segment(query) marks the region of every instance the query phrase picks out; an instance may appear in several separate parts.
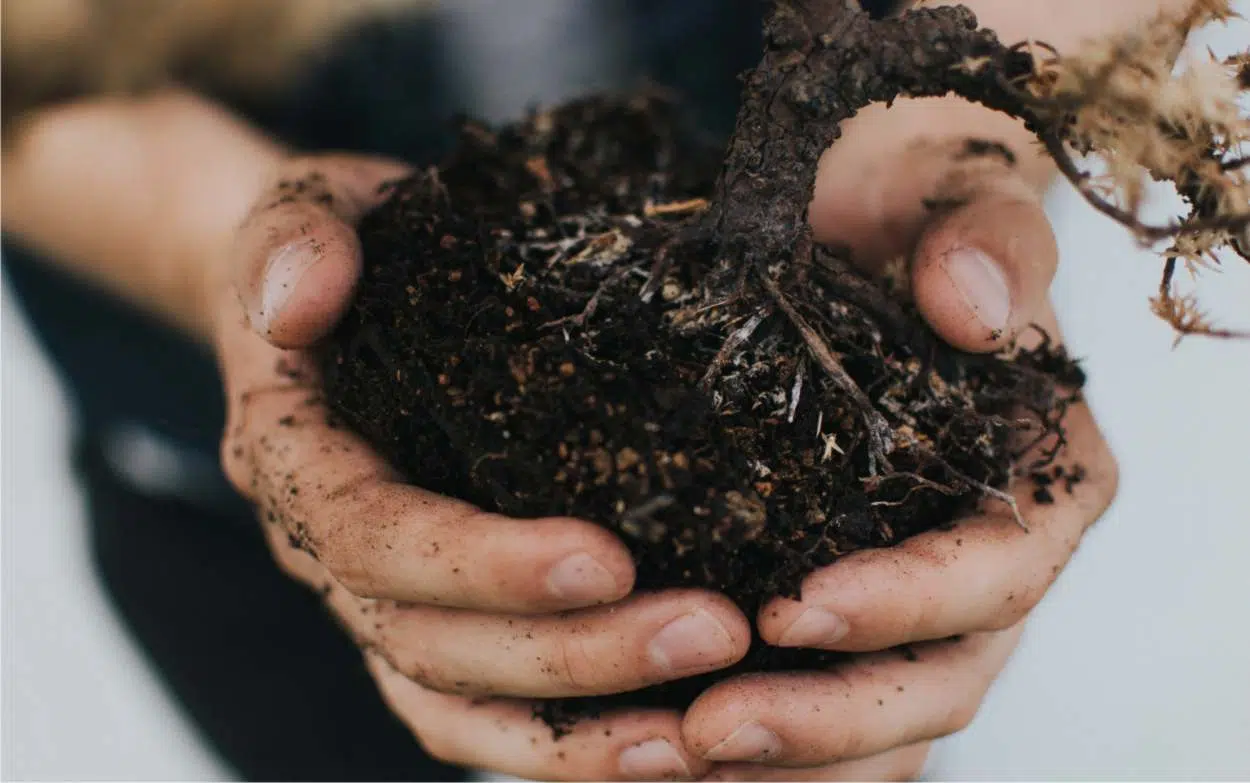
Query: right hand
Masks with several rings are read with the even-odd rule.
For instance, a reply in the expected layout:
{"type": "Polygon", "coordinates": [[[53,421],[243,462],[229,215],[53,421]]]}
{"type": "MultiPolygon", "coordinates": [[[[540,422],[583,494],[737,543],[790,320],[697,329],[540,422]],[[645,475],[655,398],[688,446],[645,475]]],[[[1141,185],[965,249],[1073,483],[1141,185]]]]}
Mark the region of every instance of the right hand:
{"type": "Polygon", "coordinates": [[[522,700],[619,692],[726,667],[746,654],[751,632],[747,618],[724,596],[694,589],[631,595],[635,572],[627,548],[604,528],[572,518],[513,520],[407,485],[354,434],[328,424],[317,372],[305,349],[330,331],[348,306],[363,262],[354,223],[384,197],[384,184],[407,173],[398,163],[363,157],[325,156],[287,160],[241,227],[219,284],[215,340],[225,379],[229,418],[221,452],[226,472],[237,489],[257,504],[272,552],[282,570],[324,594],[331,610],[368,654],[369,665],[385,696],[433,756],[447,762],[537,779],[690,777],[705,774],[711,765],[684,749],[677,711],[634,711],[583,722],[558,743],[522,700]]]}

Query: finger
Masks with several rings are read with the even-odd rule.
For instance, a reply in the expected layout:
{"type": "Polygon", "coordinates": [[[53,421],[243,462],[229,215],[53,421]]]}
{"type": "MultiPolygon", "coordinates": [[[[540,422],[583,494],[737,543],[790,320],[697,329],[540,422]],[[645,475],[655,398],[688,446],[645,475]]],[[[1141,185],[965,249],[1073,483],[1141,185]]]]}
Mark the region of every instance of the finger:
{"type": "Polygon", "coordinates": [[[631,591],[635,571],[628,550],[609,531],[587,522],[561,518],[517,520],[487,513],[469,504],[399,483],[384,461],[348,430],[328,424],[328,412],[320,401],[315,369],[299,354],[275,350],[244,327],[224,332],[222,354],[231,414],[223,444],[223,464],[236,488],[259,505],[263,519],[277,526],[325,566],[350,591],[357,595],[489,611],[535,613],[587,606],[619,599],[631,591]]]}
{"type": "MultiPolygon", "coordinates": [[[[944,638],[965,633],[1007,628],[1029,612],[1040,600],[1075,551],[1083,535],[1112,502],[1118,486],[1118,466],[1086,405],[1080,403],[1070,406],[1064,420],[1066,440],[1054,467],[1083,477],[1060,480],[1041,494],[1031,478],[1020,479],[1012,493],[1029,528],[1027,532],[1017,524],[1015,514],[997,500],[985,501],[981,512],[960,521],[955,527],[922,534],[891,548],[857,551],[810,575],[801,586],[802,600],[776,599],[763,606],[756,621],[762,638],[774,645],[852,651],[879,650],[910,642],[944,638]]],[[[1039,322],[1042,329],[1056,340],[1061,335],[1052,309],[1048,308],[1039,322]]],[[[1037,445],[1024,460],[1055,444],[1052,436],[1037,445]]],[[[1031,333],[1028,347],[1041,338],[1031,333]]]]}
{"type": "Polygon", "coordinates": [[[888,751],[871,757],[815,767],[803,768],[784,768],[744,763],[717,764],[711,773],[702,779],[707,781],[908,781],[917,779],[923,771],[932,743],[922,742],[888,751]]]}
{"type": "Polygon", "coordinates": [[[972,721],[986,692],[1014,648],[1022,627],[1018,626],[1006,631],[968,636],[956,641],[932,643],[916,648],[910,659],[896,651],[874,654],[836,668],[833,672],[748,675],[713,686],[690,707],[683,722],[683,735],[691,751],[713,761],[763,762],[773,766],[810,766],[865,757],[960,731],[972,721]]]}
{"type": "MultiPolygon", "coordinates": [[[[280,570],[288,576],[328,597],[331,592],[337,588],[346,593],[324,566],[308,553],[297,538],[290,535],[278,525],[266,524],[261,527],[273,557],[280,570]]],[[[355,604],[352,608],[357,610],[361,607],[355,604]]],[[[366,599],[354,599],[361,602],[366,599]]]]}
{"type": "Polygon", "coordinates": [[[691,779],[705,773],[711,765],[685,750],[681,742],[680,717],[672,711],[634,711],[576,723],[567,735],[555,740],[551,727],[534,718],[532,703],[503,700],[478,700],[437,693],[406,679],[373,654],[367,660],[385,700],[432,756],[447,763],[535,780],[642,780],[691,779]]]}
{"type": "Polygon", "coordinates": [[[751,626],[736,607],[720,595],[691,590],[636,596],[608,608],[534,618],[504,616],[360,599],[343,588],[324,567],[274,525],[265,528],[274,557],[285,572],[317,590],[359,646],[376,652],[403,675],[439,692],[535,698],[555,698],[619,693],[723,668],[741,659],[750,645],[751,626]]]}
{"type": "Polygon", "coordinates": [[[610,607],[539,617],[508,616],[362,599],[345,590],[326,569],[276,525],[266,525],[265,531],[276,560],[286,573],[319,591],[359,646],[376,651],[404,675],[436,691],[529,698],[554,698],[618,693],[726,667],[744,657],[751,640],[751,626],[736,606],[719,594],[687,589],[633,596],[610,607]]]}
{"type": "Polygon", "coordinates": [[[918,306],[938,333],[957,347],[972,351],[996,350],[1033,319],[1054,273],[1058,251],[1038,195],[1048,169],[1019,122],[957,99],[900,102],[888,109],[875,105],[847,124],[844,136],[822,159],[809,215],[818,240],[847,246],[856,261],[876,269],[899,258],[912,260],[912,287],[918,306]]]}
{"type": "Polygon", "coordinates": [[[286,166],[241,226],[235,245],[235,285],[253,329],[277,346],[287,348],[305,347],[326,334],[341,316],[349,302],[361,269],[360,248],[354,225],[363,214],[385,198],[384,184],[403,176],[408,170],[401,164],[369,158],[341,156],[298,160],[286,166]]]}
{"type": "Polygon", "coordinates": [[[1030,531],[1021,530],[1010,510],[998,503],[952,528],[918,535],[893,548],[856,552],[809,576],[801,587],[802,600],[776,599],[763,607],[757,621],[762,638],[780,646],[859,651],[878,650],[909,642],[942,638],[973,631],[1005,628],[1015,623],[1036,605],[1073,553],[1087,527],[1106,509],[1115,493],[1116,467],[1087,407],[1073,407],[1067,419],[1071,459],[1085,468],[1087,477],[1068,492],[1055,492],[1051,504],[1038,503],[1028,482],[1014,493],[1030,531]]]}
{"type": "Polygon", "coordinates": [[[924,230],[911,260],[912,292],[919,310],[936,332],[955,347],[974,352],[999,350],[1037,318],[1044,304],[1059,261],[1055,236],[1037,193],[1019,177],[988,174],[979,180],[950,186],[950,207],[940,206],[924,230]]]}
{"type": "Polygon", "coordinates": [[[609,607],[537,617],[521,617],[382,603],[342,611],[358,637],[383,654],[394,667],[411,679],[442,692],[533,698],[555,698],[624,692],[675,679],[721,669],[743,658],[751,641],[750,623],[728,599],[717,594],[693,590],[676,590],[633,596],[609,607]]]}

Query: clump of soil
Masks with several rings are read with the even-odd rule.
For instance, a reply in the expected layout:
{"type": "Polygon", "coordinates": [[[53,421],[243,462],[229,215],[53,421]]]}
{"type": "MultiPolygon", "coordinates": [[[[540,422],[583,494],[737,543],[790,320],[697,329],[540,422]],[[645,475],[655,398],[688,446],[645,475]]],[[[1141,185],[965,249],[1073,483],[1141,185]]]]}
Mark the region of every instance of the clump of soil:
{"type": "MultiPolygon", "coordinates": [[[[802,222],[817,155],[853,104],[822,112],[813,94],[793,89],[793,78],[769,82],[768,58],[787,45],[785,13],[773,15],[765,64],[751,79],[728,165],[722,152],[690,142],[676,106],[654,95],[585,99],[498,130],[466,123],[457,152],[443,165],[405,180],[360,227],[366,265],[355,303],[320,355],[330,406],[414,483],[516,517],[567,515],[592,520],[620,534],[636,558],[639,589],[697,585],[726,593],[750,616],[774,595],[796,596],[803,576],[857,549],[887,546],[948,523],[989,494],[1000,498],[1027,446],[1045,439],[1054,447],[1018,472],[1040,474],[1062,444],[1062,415],[1084,379],[1078,367],[1050,345],[1000,356],[965,355],[940,342],[891,283],[867,278],[835,251],[813,246],[802,222]],[[824,138],[751,138],[750,113],[779,91],[797,97],[828,124],[824,138]],[[750,152],[785,143],[753,208],[738,170],[750,152]]],[[[818,667],[837,660],[831,653],[774,649],[757,640],[744,662],[724,672],[607,698],[550,702],[540,711],[555,726],[586,713],[623,705],[685,706],[711,682],[739,672],[818,667]]],[[[967,16],[922,16],[950,40],[946,52],[957,61],[995,43],[991,34],[971,34],[967,16]]],[[[864,69],[836,94],[865,104],[883,93],[876,76],[864,69]]]]}
{"type": "MultiPolygon", "coordinates": [[[[621,534],[638,560],[638,587],[703,586],[727,593],[751,615],[770,596],[796,595],[802,576],[850,551],[890,544],[948,522],[982,495],[977,485],[1004,486],[1015,455],[1010,445],[1021,406],[1057,426],[1057,378],[1080,383],[1077,368],[1045,348],[1010,359],[961,355],[935,338],[912,311],[823,249],[777,284],[833,353],[892,434],[890,468],[873,463],[873,438],[858,400],[824,371],[795,324],[769,297],[746,287],[743,271],[708,243],[670,244],[711,193],[716,171],[706,150],[684,146],[671,105],[644,96],[633,100],[591,99],[496,132],[470,124],[452,161],[397,186],[393,197],[360,226],[366,267],[355,305],[325,350],[325,380],[332,407],[416,484],[518,517],[569,515],[600,522],[621,534]]],[[[756,646],[741,669],[767,669],[819,663],[820,657],[756,646]]],[[[687,683],[656,689],[650,696],[686,701],[687,683]]]]}

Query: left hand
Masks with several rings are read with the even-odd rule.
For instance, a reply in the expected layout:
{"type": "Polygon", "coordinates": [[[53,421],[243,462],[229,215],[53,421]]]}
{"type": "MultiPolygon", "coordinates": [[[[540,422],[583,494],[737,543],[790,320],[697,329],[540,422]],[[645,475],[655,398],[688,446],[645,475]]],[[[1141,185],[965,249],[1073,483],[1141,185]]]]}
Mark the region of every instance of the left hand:
{"type": "MultiPolygon", "coordinates": [[[[1072,407],[1066,425],[1070,442],[1060,462],[1083,465],[1088,475],[1068,493],[1059,488],[1051,505],[1034,502],[1032,482],[1021,481],[1014,494],[1031,531],[1019,529],[1010,510],[995,500],[953,528],[920,535],[892,548],[857,552],[807,577],[800,600],[777,599],[763,607],[756,621],[763,639],[777,645],[870,653],[829,673],[747,675],[715,686],[701,696],[684,717],[683,736],[690,751],[716,763],[712,779],[909,779],[921,772],[930,740],[959,731],[970,723],[988,689],[1017,645],[1024,619],[1063,568],[1085,532],[1109,504],[1116,490],[1116,465],[1086,405],[1072,407]],[[915,660],[887,648],[914,644],[915,660]]],[[[1015,122],[953,98],[926,102],[900,101],[889,111],[874,106],[844,126],[844,136],[824,158],[810,215],[818,239],[847,245],[857,259],[878,267],[895,258],[908,258],[911,288],[921,312],[943,339],[967,351],[998,350],[1033,322],[1060,339],[1046,293],[1057,264],[1057,245],[1039,199],[1046,169],[1015,122]],[[1002,143],[983,154],[968,154],[970,139],[1002,143]],[[953,205],[934,210],[927,198],[953,205]]]]}

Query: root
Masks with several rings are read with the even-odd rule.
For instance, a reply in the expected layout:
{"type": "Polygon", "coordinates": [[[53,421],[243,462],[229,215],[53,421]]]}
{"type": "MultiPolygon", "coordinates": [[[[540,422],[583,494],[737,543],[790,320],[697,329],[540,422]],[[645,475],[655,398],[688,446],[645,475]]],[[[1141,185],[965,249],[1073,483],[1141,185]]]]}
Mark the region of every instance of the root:
{"type": "Polygon", "coordinates": [[[1041,141],[1062,175],[1070,182],[1087,203],[1097,211],[1129,229],[1140,241],[1147,243],[1210,232],[1227,231],[1234,234],[1250,229],[1250,215],[1240,214],[1216,214],[1208,216],[1198,216],[1164,225],[1149,224],[1140,220],[1135,212],[1118,206],[1102,196],[1094,186],[1092,178],[1087,172],[1082,171],[1067,151],[1062,141],[1056,134],[1048,133],[1041,136],[1041,141]]]}
{"type": "Polygon", "coordinates": [[[869,476],[877,476],[879,467],[888,472],[891,470],[888,456],[893,450],[893,430],[883,415],[875,409],[871,401],[842,365],[836,355],[808,323],[784,294],[776,282],[761,263],[757,268],[761,282],[774,300],[802,336],[814,358],[838,388],[850,397],[864,420],[869,439],[869,476]]]}
{"type": "Polygon", "coordinates": [[[568,326],[582,328],[596,312],[606,291],[613,287],[631,274],[633,270],[627,266],[612,274],[598,286],[581,312],[575,315],[568,316],[545,323],[541,328],[545,329],[568,326]]]}
{"type": "Polygon", "coordinates": [[[948,464],[944,464],[945,468],[957,479],[976,489],[984,495],[998,500],[1009,506],[1013,514],[1015,523],[1026,533],[1031,532],[1028,524],[1021,513],[1018,502],[1012,495],[1002,490],[997,489],[983,482],[974,479],[959,471],[948,464]]]}
{"type": "MultiPolygon", "coordinates": [[[[932,463],[938,465],[950,473],[952,477],[985,495],[1005,503],[1012,511],[1015,523],[1026,533],[1031,531],[1019,508],[1018,501],[1008,493],[976,480],[959,471],[930,451],[924,450],[925,457],[932,463]]],[[[964,490],[929,479],[915,472],[897,472],[880,477],[878,481],[887,481],[897,479],[906,479],[914,483],[902,500],[896,501],[875,501],[870,505],[879,506],[901,506],[913,492],[922,489],[929,489],[951,497],[962,495],[964,490]]]]}
{"type": "Polygon", "coordinates": [[[771,314],[771,308],[765,308],[752,315],[744,325],[731,333],[709,366],[700,382],[700,389],[706,393],[710,392],[716,382],[720,378],[725,366],[736,351],[746,343],[758,328],[771,314]]]}

